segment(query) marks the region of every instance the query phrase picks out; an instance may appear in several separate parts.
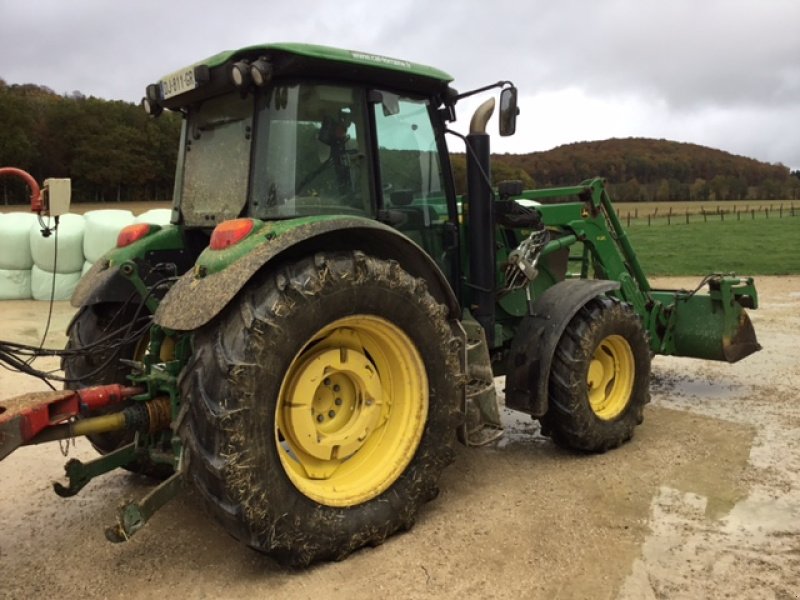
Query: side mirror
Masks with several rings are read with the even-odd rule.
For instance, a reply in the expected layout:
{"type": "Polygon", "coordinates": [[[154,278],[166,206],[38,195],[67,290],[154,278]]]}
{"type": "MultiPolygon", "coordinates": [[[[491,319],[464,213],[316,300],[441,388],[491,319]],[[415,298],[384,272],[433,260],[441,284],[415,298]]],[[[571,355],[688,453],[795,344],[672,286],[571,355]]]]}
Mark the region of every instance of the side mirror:
{"type": "Polygon", "coordinates": [[[500,100],[499,125],[499,132],[501,136],[509,136],[514,134],[516,129],[516,118],[519,113],[517,102],[517,88],[512,86],[505,88],[501,91],[500,100]]]}

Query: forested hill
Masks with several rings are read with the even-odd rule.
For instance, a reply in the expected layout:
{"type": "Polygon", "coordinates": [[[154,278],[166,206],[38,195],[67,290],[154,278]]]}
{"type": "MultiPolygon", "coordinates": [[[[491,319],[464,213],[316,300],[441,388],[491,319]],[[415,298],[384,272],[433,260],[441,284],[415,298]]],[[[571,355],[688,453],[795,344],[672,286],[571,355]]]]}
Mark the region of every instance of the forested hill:
{"type": "Polygon", "coordinates": [[[685,200],[739,200],[748,198],[769,199],[800,199],[800,172],[791,173],[786,166],[765,163],[749,158],[694,144],[642,138],[628,138],[567,144],[548,151],[516,155],[509,154],[495,155],[493,165],[495,179],[510,177],[534,180],[536,186],[571,185],[593,176],[604,176],[610,184],[614,199],[620,201],[685,200]]]}
{"type": "MultiPolygon", "coordinates": [[[[45,87],[30,84],[8,85],[0,78],[0,166],[13,166],[29,171],[39,182],[48,177],[72,177],[73,199],[77,201],[94,201],[171,199],[180,126],[180,115],[169,113],[156,120],[148,117],[142,108],[132,103],[87,97],[78,92],[60,95],[45,87]]],[[[14,178],[3,177],[0,181],[0,204],[25,201],[27,194],[21,182],[14,178]]]]}

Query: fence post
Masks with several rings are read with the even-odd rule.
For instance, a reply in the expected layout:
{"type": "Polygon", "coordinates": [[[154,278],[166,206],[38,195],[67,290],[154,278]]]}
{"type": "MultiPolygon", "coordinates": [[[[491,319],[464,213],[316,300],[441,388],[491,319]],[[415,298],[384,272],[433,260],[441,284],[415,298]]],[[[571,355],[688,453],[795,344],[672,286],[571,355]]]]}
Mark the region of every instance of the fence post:
{"type": "Polygon", "coordinates": [[[652,226],[651,225],[651,216],[652,215],[648,214],[647,219],[648,227],[652,226]]]}
{"type": "Polygon", "coordinates": [[[751,213],[752,219],[753,221],[755,218],[755,211],[756,213],[755,209],[751,209],[751,213]]]}
{"type": "Polygon", "coordinates": [[[689,224],[689,213],[688,208],[685,213],[685,216],[686,224],[689,224]]]}
{"type": "Polygon", "coordinates": [[[630,228],[630,223],[631,219],[630,217],[631,215],[629,211],[626,215],[627,219],[627,227],[630,228]]]}

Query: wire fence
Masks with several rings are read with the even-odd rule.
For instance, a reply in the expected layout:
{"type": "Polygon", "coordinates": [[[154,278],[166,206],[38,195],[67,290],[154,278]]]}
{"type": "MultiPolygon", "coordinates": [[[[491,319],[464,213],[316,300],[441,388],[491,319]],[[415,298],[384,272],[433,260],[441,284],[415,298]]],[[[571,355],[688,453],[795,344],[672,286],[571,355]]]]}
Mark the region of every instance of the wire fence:
{"type": "Polygon", "coordinates": [[[638,224],[646,222],[648,226],[665,223],[669,225],[677,224],[702,223],[731,220],[740,221],[748,219],[753,220],[760,219],[800,217],[800,203],[792,202],[783,202],[774,204],[742,205],[734,206],[730,208],[720,205],[713,208],[703,207],[686,207],[676,208],[671,206],[662,208],[644,209],[634,208],[620,211],[620,219],[629,226],[633,223],[638,224]]]}

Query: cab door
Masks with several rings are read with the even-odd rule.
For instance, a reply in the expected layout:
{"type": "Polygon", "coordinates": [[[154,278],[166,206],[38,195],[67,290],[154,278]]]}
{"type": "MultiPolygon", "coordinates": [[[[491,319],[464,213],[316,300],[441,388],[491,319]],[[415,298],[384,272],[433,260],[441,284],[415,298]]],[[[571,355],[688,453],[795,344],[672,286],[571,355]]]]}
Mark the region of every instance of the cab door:
{"type": "Polygon", "coordinates": [[[413,98],[390,92],[382,91],[374,95],[378,101],[372,103],[377,141],[377,165],[378,187],[382,208],[387,222],[402,232],[419,245],[434,259],[452,283],[454,282],[454,261],[451,255],[455,248],[455,223],[447,196],[447,191],[436,133],[432,124],[430,102],[425,98],[413,98]]]}

